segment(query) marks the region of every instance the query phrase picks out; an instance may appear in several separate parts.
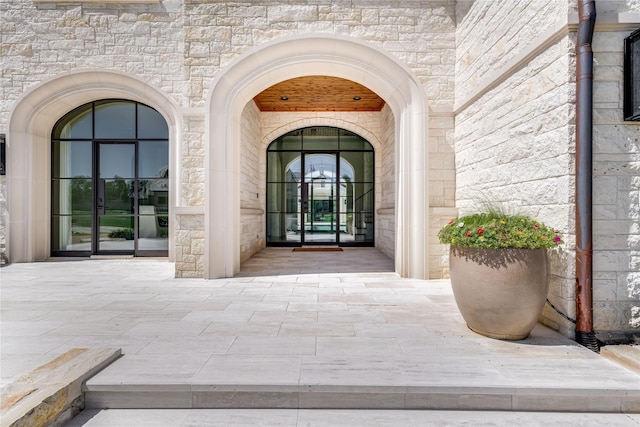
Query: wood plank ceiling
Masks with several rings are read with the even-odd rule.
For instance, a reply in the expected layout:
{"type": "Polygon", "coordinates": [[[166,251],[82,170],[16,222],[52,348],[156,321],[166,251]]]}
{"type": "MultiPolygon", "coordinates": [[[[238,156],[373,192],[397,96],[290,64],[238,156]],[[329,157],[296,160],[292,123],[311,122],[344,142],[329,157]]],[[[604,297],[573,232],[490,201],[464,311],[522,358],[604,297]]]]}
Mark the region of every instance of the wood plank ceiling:
{"type": "Polygon", "coordinates": [[[360,112],[367,111],[380,111],[385,103],[383,99],[367,88],[353,81],[329,76],[305,76],[284,81],[270,87],[253,98],[261,112],[288,112],[339,111],[343,112],[350,111],[360,112]]]}

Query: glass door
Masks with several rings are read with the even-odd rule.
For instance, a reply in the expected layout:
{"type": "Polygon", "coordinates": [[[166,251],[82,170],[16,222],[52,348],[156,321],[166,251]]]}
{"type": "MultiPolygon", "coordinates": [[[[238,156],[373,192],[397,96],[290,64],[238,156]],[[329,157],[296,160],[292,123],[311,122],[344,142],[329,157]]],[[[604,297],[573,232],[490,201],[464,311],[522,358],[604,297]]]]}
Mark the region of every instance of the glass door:
{"type": "Polygon", "coordinates": [[[373,148],[367,141],[352,132],[332,127],[311,127],[292,131],[273,141],[267,149],[267,167],[266,228],[267,246],[294,246],[320,244],[347,246],[374,246],[374,216],[374,184],[375,166],[373,148]]]}
{"type": "Polygon", "coordinates": [[[97,170],[95,231],[96,253],[122,253],[151,256],[165,256],[168,249],[168,156],[167,143],[160,141],[140,141],[135,143],[111,142],[97,142],[97,170]]]}
{"type": "Polygon", "coordinates": [[[142,104],[125,100],[100,100],[83,105],[69,112],[56,123],[52,132],[51,221],[51,252],[53,256],[89,256],[93,254],[133,254],[137,256],[168,256],[169,156],[168,128],[165,120],[156,110],[142,104]]]}
{"type": "Polygon", "coordinates": [[[97,237],[93,240],[97,243],[96,253],[114,252],[134,254],[135,249],[136,223],[133,218],[137,210],[136,149],[135,143],[111,143],[99,142],[97,146],[97,163],[98,167],[96,197],[96,227],[97,237]]]}
{"type": "Polygon", "coordinates": [[[304,224],[302,236],[303,243],[311,244],[316,243],[337,243],[339,228],[337,220],[339,216],[339,207],[337,201],[340,197],[340,189],[337,185],[338,170],[337,155],[332,153],[315,153],[313,154],[303,154],[302,161],[304,169],[300,187],[301,211],[304,224]]]}

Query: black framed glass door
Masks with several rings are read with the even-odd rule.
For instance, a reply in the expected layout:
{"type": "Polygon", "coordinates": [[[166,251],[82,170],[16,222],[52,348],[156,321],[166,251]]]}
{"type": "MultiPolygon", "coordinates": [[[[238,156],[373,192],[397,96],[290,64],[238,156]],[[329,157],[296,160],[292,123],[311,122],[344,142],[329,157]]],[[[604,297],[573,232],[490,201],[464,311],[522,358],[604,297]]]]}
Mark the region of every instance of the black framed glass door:
{"type": "Polygon", "coordinates": [[[318,243],[329,244],[338,242],[341,223],[339,219],[341,213],[338,201],[341,197],[340,187],[338,183],[338,157],[336,153],[303,153],[301,159],[304,172],[301,176],[299,195],[302,228],[301,233],[301,243],[305,244],[312,243],[318,243]]]}
{"type": "Polygon", "coordinates": [[[158,112],[143,104],[124,100],[104,100],[90,103],[77,108],[63,117],[54,128],[52,140],[52,255],[83,256],[94,254],[132,254],[138,256],[168,256],[169,156],[168,130],[165,120],[158,112]]]}
{"type": "Polygon", "coordinates": [[[271,246],[289,246],[337,244],[341,246],[374,246],[374,163],[373,150],[368,142],[355,134],[341,129],[328,127],[314,127],[301,129],[282,136],[270,145],[267,156],[267,244],[271,246]]]}
{"type": "Polygon", "coordinates": [[[96,244],[95,253],[135,253],[136,226],[135,215],[137,211],[136,164],[136,147],[134,143],[109,143],[101,142],[96,144],[97,148],[97,156],[98,174],[96,193],[95,239],[93,239],[96,244]]]}

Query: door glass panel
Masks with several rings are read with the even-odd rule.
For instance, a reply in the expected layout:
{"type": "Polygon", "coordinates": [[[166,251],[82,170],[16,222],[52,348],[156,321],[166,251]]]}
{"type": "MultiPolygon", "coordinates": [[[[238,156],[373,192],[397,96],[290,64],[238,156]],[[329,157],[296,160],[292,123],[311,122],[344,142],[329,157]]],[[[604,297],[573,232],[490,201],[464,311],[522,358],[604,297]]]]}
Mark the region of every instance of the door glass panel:
{"type": "Polygon", "coordinates": [[[104,143],[100,145],[100,162],[99,164],[100,172],[99,178],[135,178],[135,144],[106,144],[104,143]]]}
{"type": "Polygon", "coordinates": [[[91,215],[92,211],[92,180],[88,179],[63,179],[61,180],[53,180],[52,185],[52,213],[62,215],[67,214],[78,214],[91,215]]]}
{"type": "Polygon", "coordinates": [[[168,141],[144,141],[139,143],[138,150],[138,173],[140,178],[168,178],[168,141]]]}
{"type": "Polygon", "coordinates": [[[54,216],[52,219],[52,251],[90,251],[92,244],[92,217],[89,215],[65,215],[61,216],[54,216]]]}
{"type": "Polygon", "coordinates": [[[373,151],[372,147],[369,143],[358,136],[353,134],[345,135],[340,137],[340,149],[344,150],[373,151]]]}
{"type": "Polygon", "coordinates": [[[138,195],[139,199],[138,199],[140,214],[150,213],[154,214],[161,213],[168,213],[168,179],[149,179],[147,180],[139,180],[138,195]],[[153,213],[147,208],[153,208],[153,213]],[[145,212],[143,212],[143,207],[145,208],[145,212]]]}
{"type": "Polygon", "coordinates": [[[52,176],[55,178],[76,178],[85,177],[90,178],[92,175],[92,145],[91,141],[54,141],[52,149],[53,151],[53,165],[52,176]]]}
{"type": "Polygon", "coordinates": [[[346,202],[351,204],[347,209],[351,214],[352,224],[352,235],[355,241],[373,241],[374,217],[374,188],[373,183],[364,183],[356,182],[353,186],[353,199],[346,202]]]}
{"type": "Polygon", "coordinates": [[[168,219],[166,216],[150,215],[146,214],[153,212],[153,206],[140,206],[140,215],[138,218],[138,250],[145,250],[164,251],[168,250],[168,219]]]}
{"type": "Polygon", "coordinates": [[[302,191],[304,218],[304,236],[305,242],[336,242],[336,200],[338,190],[336,186],[336,154],[309,154],[304,157],[305,170],[304,181],[306,192],[302,191]],[[304,209],[306,197],[306,211],[304,209]]]}
{"type": "Polygon", "coordinates": [[[166,122],[160,113],[149,107],[144,105],[138,104],[138,139],[153,139],[157,138],[166,139],[168,138],[168,127],[166,122]]]}
{"type": "Polygon", "coordinates": [[[104,101],[95,103],[95,139],[136,139],[136,134],[135,120],[136,114],[135,108],[136,104],[128,101],[104,101]]]}
{"type": "Polygon", "coordinates": [[[99,180],[104,183],[104,214],[130,214],[134,213],[134,201],[133,197],[135,193],[134,184],[134,180],[115,179],[113,180],[99,180]]]}
{"type": "Polygon", "coordinates": [[[269,164],[268,177],[268,181],[292,181],[299,182],[301,174],[301,158],[299,150],[298,152],[269,152],[267,160],[269,164]]]}
{"type": "Polygon", "coordinates": [[[293,182],[286,183],[282,182],[283,183],[271,183],[267,184],[267,189],[271,203],[267,207],[268,212],[291,212],[295,213],[300,211],[300,184],[293,182]]]}
{"type": "Polygon", "coordinates": [[[279,138],[272,143],[272,150],[291,150],[300,151],[302,146],[302,139],[301,132],[297,132],[297,134],[289,134],[285,136],[279,138]]]}
{"type": "Polygon", "coordinates": [[[99,217],[99,250],[104,251],[134,251],[134,217],[122,215],[105,215],[99,217]]]}
{"type": "Polygon", "coordinates": [[[334,136],[306,136],[306,134],[303,138],[303,150],[315,150],[319,151],[321,150],[334,151],[338,151],[338,139],[334,136]]]}
{"type": "Polygon", "coordinates": [[[301,242],[301,230],[300,226],[301,222],[299,213],[267,213],[267,238],[269,242],[274,243],[297,242],[301,242]]]}
{"type": "Polygon", "coordinates": [[[53,132],[53,139],[93,139],[93,118],[92,113],[94,104],[90,103],[79,107],[66,114],[55,126],[53,132]]]}
{"type": "Polygon", "coordinates": [[[373,182],[374,180],[375,169],[373,152],[340,152],[341,160],[340,165],[341,173],[341,177],[349,176],[352,182],[354,181],[367,182],[373,182]]]}

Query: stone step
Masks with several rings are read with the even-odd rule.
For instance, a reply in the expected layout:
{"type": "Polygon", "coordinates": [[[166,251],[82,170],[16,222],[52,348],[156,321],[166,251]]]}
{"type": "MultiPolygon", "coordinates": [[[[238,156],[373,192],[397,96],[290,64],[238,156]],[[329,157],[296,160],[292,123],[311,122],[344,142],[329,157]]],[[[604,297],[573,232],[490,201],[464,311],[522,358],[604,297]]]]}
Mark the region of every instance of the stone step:
{"type": "Polygon", "coordinates": [[[85,404],[87,408],[100,409],[223,409],[351,409],[476,410],[511,411],[631,413],[637,412],[638,395],[625,390],[605,389],[548,388],[528,387],[507,387],[411,386],[295,385],[282,385],[182,384],[110,384],[95,385],[87,384],[85,388],[85,404]]]}
{"type": "Polygon", "coordinates": [[[72,427],[93,426],[91,427],[142,426],[209,427],[213,425],[273,426],[292,427],[315,426],[349,427],[358,426],[377,427],[400,426],[481,426],[502,427],[525,426],[572,426],[595,427],[607,426],[626,427],[637,427],[640,422],[640,415],[630,414],[613,414],[578,412],[567,413],[496,411],[473,411],[381,410],[324,410],[258,409],[252,410],[240,409],[111,409],[109,410],[85,410],[65,427],[72,427]]]}
{"type": "Polygon", "coordinates": [[[74,348],[27,374],[20,377],[2,388],[0,426],[12,426],[58,425],[76,415],[84,405],[83,401],[82,386],[84,382],[122,355],[120,349],[108,348],[99,349],[74,348]]]}

